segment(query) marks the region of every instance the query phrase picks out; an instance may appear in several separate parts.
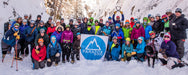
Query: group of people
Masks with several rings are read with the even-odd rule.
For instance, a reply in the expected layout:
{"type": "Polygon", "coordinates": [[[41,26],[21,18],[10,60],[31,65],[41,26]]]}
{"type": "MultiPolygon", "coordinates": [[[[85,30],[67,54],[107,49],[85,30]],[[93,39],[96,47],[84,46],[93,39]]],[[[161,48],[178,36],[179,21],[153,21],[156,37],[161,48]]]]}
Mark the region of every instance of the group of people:
{"type": "MultiPolygon", "coordinates": [[[[33,69],[44,68],[46,63],[49,68],[55,62],[56,67],[61,59],[62,63],[68,62],[75,63],[75,58],[80,61],[80,48],[81,50],[80,44],[81,34],[88,34],[105,36],[109,37],[108,47],[106,51],[105,58],[108,61],[112,60],[121,61],[129,61],[134,58],[141,62],[145,61],[147,57],[157,57],[164,65],[168,64],[169,58],[174,60],[172,62],[178,63],[184,55],[184,44],[186,37],[186,32],[185,30],[188,26],[188,22],[182,13],[182,9],[177,8],[173,14],[171,9],[167,10],[165,15],[156,14],[155,16],[149,14],[148,17],[144,17],[142,23],[136,18],[131,17],[130,20],[124,20],[124,16],[122,11],[120,11],[121,15],[121,20],[120,16],[116,16],[117,11],[115,11],[112,17],[108,17],[108,19],[104,24],[102,19],[96,20],[92,17],[88,19],[87,16],[83,18],[79,17],[75,20],[71,19],[69,20],[69,24],[64,24],[64,18],[62,18],[53,22],[53,18],[49,17],[48,21],[45,23],[41,19],[41,15],[37,15],[37,20],[32,20],[28,19],[28,15],[24,15],[24,19],[21,17],[19,17],[15,20],[11,20],[7,23],[5,23],[4,28],[4,36],[2,39],[1,44],[3,59],[7,53],[11,53],[11,48],[13,47],[17,49],[15,56],[15,60],[22,60],[21,56],[22,57],[28,56],[30,52],[33,65],[33,69]],[[146,45],[151,47],[150,51],[146,50],[146,45]],[[27,46],[30,45],[30,47],[27,46]]],[[[176,64],[170,64],[171,68],[176,64]]]]}

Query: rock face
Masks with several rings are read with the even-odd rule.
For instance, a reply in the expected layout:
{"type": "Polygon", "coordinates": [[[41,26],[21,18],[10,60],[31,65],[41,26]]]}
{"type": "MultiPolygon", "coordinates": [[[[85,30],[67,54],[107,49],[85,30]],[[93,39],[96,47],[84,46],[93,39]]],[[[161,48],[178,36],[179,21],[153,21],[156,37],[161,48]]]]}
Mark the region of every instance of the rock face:
{"type": "MultiPolygon", "coordinates": [[[[47,12],[52,15],[60,15],[65,18],[69,18],[86,17],[93,17],[97,19],[101,18],[105,19],[110,16],[112,16],[114,11],[116,11],[116,6],[120,6],[125,16],[125,19],[129,19],[131,17],[135,17],[139,19],[140,19],[149,14],[150,14],[154,15],[158,13],[162,15],[164,14],[167,9],[172,9],[173,12],[177,7],[182,8],[184,13],[185,13],[186,17],[188,16],[188,9],[188,5],[185,3],[188,3],[188,0],[170,0],[172,1],[166,0],[43,0],[45,1],[45,5],[47,9],[47,12]],[[53,6],[54,5],[56,6],[53,6]]],[[[120,13],[117,13],[117,15],[120,15],[120,13]]]]}

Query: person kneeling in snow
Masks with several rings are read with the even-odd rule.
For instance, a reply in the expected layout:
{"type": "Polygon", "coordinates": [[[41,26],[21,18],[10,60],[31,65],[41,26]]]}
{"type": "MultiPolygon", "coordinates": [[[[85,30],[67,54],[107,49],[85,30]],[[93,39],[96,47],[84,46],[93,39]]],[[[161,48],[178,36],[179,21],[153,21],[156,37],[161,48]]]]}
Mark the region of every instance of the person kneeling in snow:
{"type": "Polygon", "coordinates": [[[166,65],[168,67],[166,68],[172,69],[176,67],[181,67],[184,65],[180,63],[182,61],[179,60],[179,56],[176,50],[176,46],[175,43],[170,40],[171,38],[171,37],[170,33],[165,33],[164,36],[164,41],[162,42],[161,49],[160,48],[158,56],[163,65],[166,65]]]}
{"type": "Polygon", "coordinates": [[[32,56],[34,60],[33,59],[34,64],[33,65],[33,69],[36,69],[41,68],[41,69],[45,67],[45,63],[44,60],[46,56],[46,46],[44,44],[44,40],[41,38],[39,38],[38,41],[39,46],[38,46],[34,48],[33,48],[32,52],[32,56]]]}
{"type": "Polygon", "coordinates": [[[122,52],[121,61],[125,61],[127,58],[127,61],[130,61],[132,56],[131,53],[132,55],[133,49],[133,45],[130,43],[131,39],[130,38],[126,38],[126,42],[122,45],[122,52]]]}
{"type": "Polygon", "coordinates": [[[60,59],[61,47],[59,43],[58,43],[55,36],[53,34],[51,37],[50,43],[47,47],[47,66],[50,67],[51,66],[53,61],[55,61],[55,64],[57,67],[58,63],[59,61],[60,63],[60,59]]]}
{"type": "Polygon", "coordinates": [[[106,52],[106,56],[104,56],[108,59],[106,60],[114,60],[119,61],[119,53],[121,49],[120,45],[117,41],[117,37],[115,36],[112,38],[113,42],[110,42],[109,45],[109,51],[106,52]]]}
{"type": "Polygon", "coordinates": [[[138,39],[138,43],[135,50],[136,54],[136,59],[139,61],[143,62],[144,60],[144,54],[145,50],[144,49],[146,45],[144,39],[144,37],[139,37],[138,39]]]}

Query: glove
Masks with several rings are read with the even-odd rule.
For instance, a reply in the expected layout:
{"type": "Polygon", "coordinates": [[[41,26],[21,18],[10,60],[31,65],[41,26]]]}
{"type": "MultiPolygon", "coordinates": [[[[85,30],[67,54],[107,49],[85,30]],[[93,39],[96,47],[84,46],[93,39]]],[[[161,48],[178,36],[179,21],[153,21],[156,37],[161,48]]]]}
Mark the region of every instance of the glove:
{"type": "Polygon", "coordinates": [[[38,55],[40,51],[36,49],[35,48],[35,51],[38,55]]]}
{"type": "Polygon", "coordinates": [[[117,37],[118,39],[122,39],[122,37],[117,37]]]}
{"type": "Polygon", "coordinates": [[[127,53],[127,57],[131,57],[133,55],[131,53],[127,53]]]}
{"type": "Polygon", "coordinates": [[[136,52],[132,52],[131,55],[136,55],[136,52]]]}
{"type": "Polygon", "coordinates": [[[118,12],[116,11],[113,13],[116,14],[118,12]]]}
{"type": "Polygon", "coordinates": [[[16,32],[12,35],[17,36],[18,34],[18,32],[16,32]]]}
{"type": "Polygon", "coordinates": [[[126,53],[126,51],[124,51],[124,56],[126,53]]]}
{"type": "Polygon", "coordinates": [[[19,40],[20,38],[19,34],[18,36],[17,34],[16,39],[19,40]]]}
{"type": "Polygon", "coordinates": [[[122,57],[121,60],[121,61],[125,61],[122,57]]]}
{"type": "Polygon", "coordinates": [[[60,53],[56,53],[56,55],[54,56],[59,57],[60,55],[60,53]]]}
{"type": "Polygon", "coordinates": [[[51,59],[47,59],[47,62],[51,62],[51,59]]]}
{"type": "Polygon", "coordinates": [[[120,11],[121,14],[124,14],[122,13],[124,12],[120,11]]]}
{"type": "Polygon", "coordinates": [[[134,44],[134,40],[132,40],[132,44],[134,44]]]}

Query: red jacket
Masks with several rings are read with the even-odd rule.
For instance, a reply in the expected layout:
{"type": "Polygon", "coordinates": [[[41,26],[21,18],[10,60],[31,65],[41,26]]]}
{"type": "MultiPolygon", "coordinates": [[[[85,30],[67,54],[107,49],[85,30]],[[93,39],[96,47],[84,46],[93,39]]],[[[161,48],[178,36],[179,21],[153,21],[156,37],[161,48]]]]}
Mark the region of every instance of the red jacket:
{"type": "Polygon", "coordinates": [[[53,27],[48,27],[47,32],[47,33],[50,37],[52,33],[55,32],[56,27],[55,26],[53,27]]]}
{"type": "Polygon", "coordinates": [[[133,29],[134,23],[135,22],[130,22],[131,29],[132,27],[133,29]]]}
{"type": "Polygon", "coordinates": [[[43,61],[45,59],[46,55],[46,46],[45,45],[43,46],[39,46],[40,50],[39,54],[36,53],[35,48],[33,48],[32,53],[33,60],[34,59],[38,61],[40,59],[43,61]]]}

